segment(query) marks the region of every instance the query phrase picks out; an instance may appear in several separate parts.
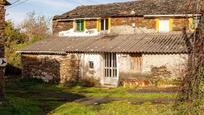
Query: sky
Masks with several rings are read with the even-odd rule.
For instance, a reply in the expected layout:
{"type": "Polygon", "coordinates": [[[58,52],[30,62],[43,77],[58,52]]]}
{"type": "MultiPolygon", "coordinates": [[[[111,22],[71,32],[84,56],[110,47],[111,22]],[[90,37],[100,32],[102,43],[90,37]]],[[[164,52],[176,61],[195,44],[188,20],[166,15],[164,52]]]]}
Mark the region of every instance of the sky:
{"type": "Polygon", "coordinates": [[[64,13],[78,6],[83,5],[100,4],[116,2],[120,2],[129,1],[127,0],[8,0],[11,4],[14,3],[13,5],[9,6],[6,7],[7,11],[6,12],[6,20],[10,20],[15,24],[13,25],[18,26],[25,18],[27,14],[34,11],[37,14],[35,15],[45,16],[49,18],[51,18],[55,15],[59,15],[64,13]]]}

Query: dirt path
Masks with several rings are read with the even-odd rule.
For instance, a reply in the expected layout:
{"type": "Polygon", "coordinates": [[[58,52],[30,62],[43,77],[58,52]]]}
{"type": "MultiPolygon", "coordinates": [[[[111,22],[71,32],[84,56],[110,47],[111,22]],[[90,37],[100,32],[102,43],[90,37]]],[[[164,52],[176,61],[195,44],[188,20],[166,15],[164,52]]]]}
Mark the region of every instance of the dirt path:
{"type": "Polygon", "coordinates": [[[128,101],[128,103],[133,104],[144,104],[142,103],[150,102],[154,104],[160,104],[174,102],[177,100],[174,98],[161,98],[151,99],[135,98],[122,98],[106,97],[87,97],[85,98],[80,99],[73,101],[75,102],[87,105],[97,105],[107,103],[114,101],[128,101]]]}
{"type": "Polygon", "coordinates": [[[181,90],[177,87],[173,87],[165,88],[156,88],[152,87],[154,88],[149,88],[135,89],[131,89],[126,92],[130,93],[177,93],[181,90]]]}

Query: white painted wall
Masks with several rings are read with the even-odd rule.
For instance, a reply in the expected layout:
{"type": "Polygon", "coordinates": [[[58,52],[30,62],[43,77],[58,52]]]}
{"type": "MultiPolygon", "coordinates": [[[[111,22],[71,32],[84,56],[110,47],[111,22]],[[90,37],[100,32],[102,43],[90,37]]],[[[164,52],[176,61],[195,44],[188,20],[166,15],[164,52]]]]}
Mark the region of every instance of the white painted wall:
{"type": "Polygon", "coordinates": [[[102,75],[100,74],[102,74],[101,70],[102,72],[102,67],[103,59],[101,55],[99,54],[81,54],[81,61],[80,63],[81,67],[80,66],[81,76],[82,78],[89,77],[93,77],[97,79],[98,80],[100,80],[100,78],[102,75]],[[89,68],[89,61],[92,61],[94,63],[94,67],[93,69],[89,68]]]}
{"type": "Polygon", "coordinates": [[[180,54],[176,54],[172,55],[143,55],[142,72],[144,73],[146,73],[150,72],[152,67],[156,67],[165,66],[170,70],[173,76],[178,77],[180,77],[177,75],[181,74],[178,72],[180,72],[184,69],[185,69],[187,58],[188,56],[186,54],[178,55],[180,54]]]}
{"type": "Polygon", "coordinates": [[[120,73],[122,72],[126,73],[124,72],[130,72],[131,66],[131,59],[129,55],[127,54],[120,54],[118,57],[118,64],[120,72],[120,73]]]}
{"type": "MultiPolygon", "coordinates": [[[[164,55],[155,55],[145,54],[141,56],[143,60],[142,63],[142,73],[150,73],[152,67],[157,67],[166,66],[169,71],[171,71],[172,75],[172,77],[181,77],[180,74],[182,70],[183,72],[186,63],[187,57],[187,55],[164,55]]],[[[102,83],[104,83],[103,79],[104,73],[104,68],[103,62],[104,62],[102,54],[82,54],[80,55],[81,61],[81,67],[80,65],[81,77],[84,78],[89,77],[93,77],[98,80],[102,83]],[[94,69],[90,69],[89,66],[89,61],[93,61],[94,65],[94,69]]],[[[131,56],[128,54],[118,54],[118,65],[119,73],[133,73],[135,72],[131,70],[131,56]]]]}

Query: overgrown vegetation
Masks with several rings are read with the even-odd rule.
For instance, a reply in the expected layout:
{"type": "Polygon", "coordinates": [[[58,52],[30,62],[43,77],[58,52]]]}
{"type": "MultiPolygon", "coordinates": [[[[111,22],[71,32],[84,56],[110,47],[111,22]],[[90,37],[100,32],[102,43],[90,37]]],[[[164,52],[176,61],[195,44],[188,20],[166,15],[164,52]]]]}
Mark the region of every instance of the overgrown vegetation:
{"type": "Polygon", "coordinates": [[[137,113],[146,114],[153,112],[155,114],[163,113],[165,110],[167,114],[168,113],[172,112],[171,107],[173,103],[159,104],[154,104],[148,101],[143,104],[133,104],[129,103],[128,99],[136,98],[132,102],[134,103],[142,100],[140,99],[149,100],[161,98],[175,98],[177,94],[147,93],[129,93],[128,90],[130,89],[120,88],[109,89],[101,88],[90,88],[77,86],[75,87],[62,87],[58,85],[48,84],[44,83],[40,80],[34,79],[31,80],[11,79],[7,79],[6,84],[6,96],[8,101],[4,105],[0,105],[0,115],[13,115],[11,114],[19,115],[29,115],[46,114],[50,113],[51,114],[55,114],[59,115],[63,114],[82,115],[92,114],[96,115],[113,114],[120,114],[122,115],[126,113],[129,114],[133,114],[137,113]],[[85,105],[81,103],[73,102],[77,99],[80,99],[85,97],[103,97],[108,98],[106,97],[117,98],[121,98],[124,100],[110,102],[99,105],[85,105]]]}
{"type": "Polygon", "coordinates": [[[7,67],[7,71],[11,72],[10,73],[15,71],[21,69],[21,62],[20,55],[15,53],[17,52],[16,51],[21,49],[37,41],[47,38],[50,34],[49,23],[50,21],[43,16],[36,16],[34,12],[27,14],[27,17],[22,23],[19,27],[14,27],[14,25],[11,20],[6,22],[5,33],[5,40],[6,44],[5,55],[8,60],[9,65],[7,67]]]}
{"type": "MultiPolygon", "coordinates": [[[[0,105],[0,115],[33,115],[46,114],[61,115],[65,114],[76,115],[110,115],[114,114],[121,115],[127,114],[128,115],[147,115],[151,114],[156,115],[160,114],[163,115],[180,114],[178,110],[173,110],[174,102],[163,102],[155,101],[154,103],[150,100],[164,99],[168,100],[169,99],[176,99],[176,93],[165,93],[157,92],[159,93],[151,92],[147,93],[143,92],[133,93],[128,91],[133,89],[124,88],[120,87],[111,89],[107,88],[97,88],[95,87],[91,88],[78,86],[74,87],[63,87],[59,85],[45,83],[40,80],[36,79],[24,80],[11,78],[6,80],[6,96],[8,101],[2,105],[0,105]],[[82,103],[77,102],[76,100],[80,99],[90,97],[95,98],[95,97],[120,99],[121,100],[107,102],[100,104],[87,105],[82,103]]],[[[182,105],[182,107],[177,109],[183,109],[191,105],[187,103],[182,105]]]]}

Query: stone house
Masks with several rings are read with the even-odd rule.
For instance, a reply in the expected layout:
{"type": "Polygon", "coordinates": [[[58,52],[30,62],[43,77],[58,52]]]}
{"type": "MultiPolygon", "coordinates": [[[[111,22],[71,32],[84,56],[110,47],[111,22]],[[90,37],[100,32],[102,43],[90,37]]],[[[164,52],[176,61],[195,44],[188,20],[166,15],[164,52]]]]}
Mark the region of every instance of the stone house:
{"type": "MultiPolygon", "coordinates": [[[[5,19],[5,7],[6,5],[10,5],[10,3],[5,0],[0,0],[0,58],[4,58],[4,35],[5,19]]],[[[0,101],[4,95],[3,91],[4,83],[4,69],[5,69],[4,67],[0,67],[0,101]]]]}
{"type": "Polygon", "coordinates": [[[140,75],[150,75],[155,68],[163,68],[164,76],[169,79],[181,77],[184,70],[186,61],[188,57],[185,42],[186,35],[182,32],[184,28],[187,32],[187,37],[192,35],[196,28],[201,26],[201,22],[202,14],[195,11],[196,2],[192,1],[190,5],[187,1],[189,0],[141,0],[135,1],[95,5],[80,6],[72,10],[61,15],[55,16],[53,19],[53,37],[49,38],[33,44],[17,52],[22,55],[23,73],[23,77],[34,77],[41,78],[46,81],[64,83],[68,84],[80,79],[95,79],[103,86],[111,86],[115,87],[119,85],[121,81],[129,79],[140,79],[140,75]]]}

